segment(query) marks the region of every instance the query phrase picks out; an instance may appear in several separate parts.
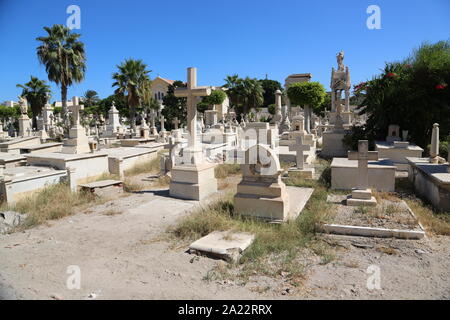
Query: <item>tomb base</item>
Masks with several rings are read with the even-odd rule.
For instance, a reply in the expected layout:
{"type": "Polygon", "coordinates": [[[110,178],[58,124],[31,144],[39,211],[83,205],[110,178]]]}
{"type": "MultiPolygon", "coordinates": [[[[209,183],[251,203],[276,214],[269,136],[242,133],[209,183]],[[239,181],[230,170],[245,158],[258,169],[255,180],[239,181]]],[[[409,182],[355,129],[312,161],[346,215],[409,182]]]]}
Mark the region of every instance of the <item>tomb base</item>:
{"type": "Polygon", "coordinates": [[[217,192],[217,181],[214,174],[214,169],[217,164],[207,163],[200,163],[202,164],[190,165],[177,165],[172,167],[172,179],[170,185],[170,195],[177,198],[200,201],[212,194],[217,192]]]}
{"type": "Polygon", "coordinates": [[[74,154],[89,153],[90,151],[89,145],[87,137],[82,137],[84,138],[76,138],[68,139],[64,144],[61,152],[63,153],[70,154],[74,154]]]}
{"type": "Polygon", "coordinates": [[[372,195],[371,189],[353,189],[351,195],[347,196],[346,202],[347,206],[376,206],[377,204],[377,200],[372,195]]]}
{"type": "Polygon", "coordinates": [[[254,183],[247,181],[243,181],[237,185],[237,192],[234,198],[234,206],[235,212],[244,215],[271,221],[287,221],[289,210],[289,197],[286,191],[286,187],[283,182],[267,184],[259,183],[254,183]]]}

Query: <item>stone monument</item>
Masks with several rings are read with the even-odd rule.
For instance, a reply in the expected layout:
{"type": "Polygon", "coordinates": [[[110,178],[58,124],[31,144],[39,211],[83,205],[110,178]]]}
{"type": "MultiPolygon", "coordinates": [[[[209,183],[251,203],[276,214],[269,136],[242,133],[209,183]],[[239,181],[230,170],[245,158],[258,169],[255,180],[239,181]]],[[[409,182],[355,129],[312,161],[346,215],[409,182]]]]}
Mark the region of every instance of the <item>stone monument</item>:
{"type": "Polygon", "coordinates": [[[71,112],[72,116],[72,126],[69,131],[69,138],[65,141],[63,146],[62,153],[75,154],[86,153],[90,152],[89,143],[84,129],[80,123],[80,111],[84,109],[84,106],[79,103],[79,98],[76,96],[72,98],[72,105],[68,107],[71,112]]]}
{"type": "Polygon", "coordinates": [[[296,167],[288,169],[289,174],[295,174],[307,179],[312,179],[314,172],[314,167],[308,168],[305,167],[305,156],[304,151],[310,151],[311,147],[309,144],[304,144],[303,140],[303,136],[296,136],[296,143],[289,146],[289,151],[296,151],[296,167]]]}
{"type": "Polygon", "coordinates": [[[358,183],[356,187],[352,191],[351,195],[347,199],[347,205],[352,206],[366,205],[367,206],[375,206],[377,203],[376,199],[372,195],[371,189],[369,187],[369,183],[368,160],[378,160],[378,151],[368,151],[368,140],[358,140],[358,151],[349,151],[348,156],[349,160],[358,160],[358,183]]]}
{"type": "Polygon", "coordinates": [[[28,108],[28,103],[26,98],[22,97],[19,98],[20,102],[20,110],[21,114],[18,120],[19,124],[19,134],[17,134],[21,137],[26,137],[30,136],[31,132],[30,119],[27,114],[28,108]]]}
{"type": "Polygon", "coordinates": [[[289,207],[289,197],[286,189],[286,185],[282,182],[281,177],[282,170],[277,155],[267,145],[257,144],[247,149],[245,153],[245,164],[241,165],[243,174],[243,178],[237,187],[237,192],[234,198],[234,206],[235,212],[241,214],[272,221],[285,221],[288,219],[289,207]]]}
{"type": "Polygon", "coordinates": [[[177,88],[174,93],[176,97],[183,97],[187,98],[187,117],[188,143],[187,147],[182,150],[183,155],[181,163],[177,164],[172,167],[172,179],[170,185],[170,195],[184,199],[201,200],[217,191],[217,181],[214,174],[214,168],[216,164],[206,162],[203,157],[202,149],[197,138],[197,97],[209,96],[211,92],[211,87],[197,87],[197,81],[196,68],[191,67],[187,69],[187,88],[177,88]]]}

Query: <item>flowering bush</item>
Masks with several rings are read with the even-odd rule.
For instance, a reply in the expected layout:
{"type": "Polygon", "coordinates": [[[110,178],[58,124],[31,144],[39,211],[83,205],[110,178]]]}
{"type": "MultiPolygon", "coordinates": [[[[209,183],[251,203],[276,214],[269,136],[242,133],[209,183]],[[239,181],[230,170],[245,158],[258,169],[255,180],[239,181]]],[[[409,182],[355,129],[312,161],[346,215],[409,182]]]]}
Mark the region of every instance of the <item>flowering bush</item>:
{"type": "Polygon", "coordinates": [[[414,51],[411,57],[402,62],[387,63],[382,73],[371,80],[354,86],[354,96],[364,97],[359,105],[362,113],[366,113],[368,117],[366,126],[365,134],[379,140],[385,140],[387,132],[389,124],[399,124],[402,130],[408,130],[412,141],[425,148],[430,140],[432,124],[436,122],[440,124],[441,137],[450,135],[450,90],[447,90],[447,84],[450,80],[450,41],[442,41],[435,44],[424,44],[418,49],[414,51]]]}

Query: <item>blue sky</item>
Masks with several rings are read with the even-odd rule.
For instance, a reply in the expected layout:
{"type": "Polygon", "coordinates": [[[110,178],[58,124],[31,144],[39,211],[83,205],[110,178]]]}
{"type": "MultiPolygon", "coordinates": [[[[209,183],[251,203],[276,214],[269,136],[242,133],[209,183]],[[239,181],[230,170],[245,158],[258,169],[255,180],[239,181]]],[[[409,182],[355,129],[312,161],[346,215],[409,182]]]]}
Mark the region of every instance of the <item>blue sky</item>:
{"type": "MultiPolygon", "coordinates": [[[[335,54],[341,50],[346,51],[344,63],[350,67],[352,84],[369,79],[381,69],[386,61],[394,61],[404,58],[423,41],[433,42],[450,38],[450,0],[369,0],[324,0],[320,1],[286,0],[241,0],[215,1],[211,0],[179,1],[128,0],[124,1],[108,0],[83,1],[47,0],[34,1],[24,0],[0,0],[0,101],[16,100],[21,91],[14,85],[27,82],[31,74],[47,80],[44,67],[40,65],[36,56],[37,37],[45,34],[43,27],[55,24],[65,24],[68,16],[66,9],[71,3],[81,7],[81,30],[74,30],[82,35],[81,40],[85,43],[88,67],[85,80],[69,88],[68,96],[81,95],[88,89],[96,90],[103,99],[113,92],[111,76],[117,65],[127,57],[143,59],[152,71],[151,78],[159,76],[176,80],[186,80],[186,67],[193,66],[198,67],[198,81],[200,85],[222,85],[226,75],[236,73],[243,76],[274,79],[283,83],[288,74],[311,72],[315,81],[320,81],[328,91],[331,67],[336,66],[335,54]],[[381,30],[370,30],[366,27],[367,7],[373,4],[381,8],[381,30]]],[[[60,90],[52,83],[53,99],[60,100],[60,90]]]]}

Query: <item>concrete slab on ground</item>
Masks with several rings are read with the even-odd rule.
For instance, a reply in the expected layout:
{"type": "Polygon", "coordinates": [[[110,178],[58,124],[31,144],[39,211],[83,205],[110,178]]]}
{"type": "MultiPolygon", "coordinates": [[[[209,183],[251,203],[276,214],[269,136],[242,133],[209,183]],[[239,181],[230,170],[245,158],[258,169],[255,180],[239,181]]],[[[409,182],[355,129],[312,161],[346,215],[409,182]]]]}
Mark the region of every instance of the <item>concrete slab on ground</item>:
{"type": "Polygon", "coordinates": [[[222,258],[227,261],[237,261],[242,253],[251,245],[255,237],[253,234],[245,233],[239,233],[231,231],[215,231],[201,238],[194,242],[189,246],[190,251],[195,251],[208,254],[222,258]]]}

